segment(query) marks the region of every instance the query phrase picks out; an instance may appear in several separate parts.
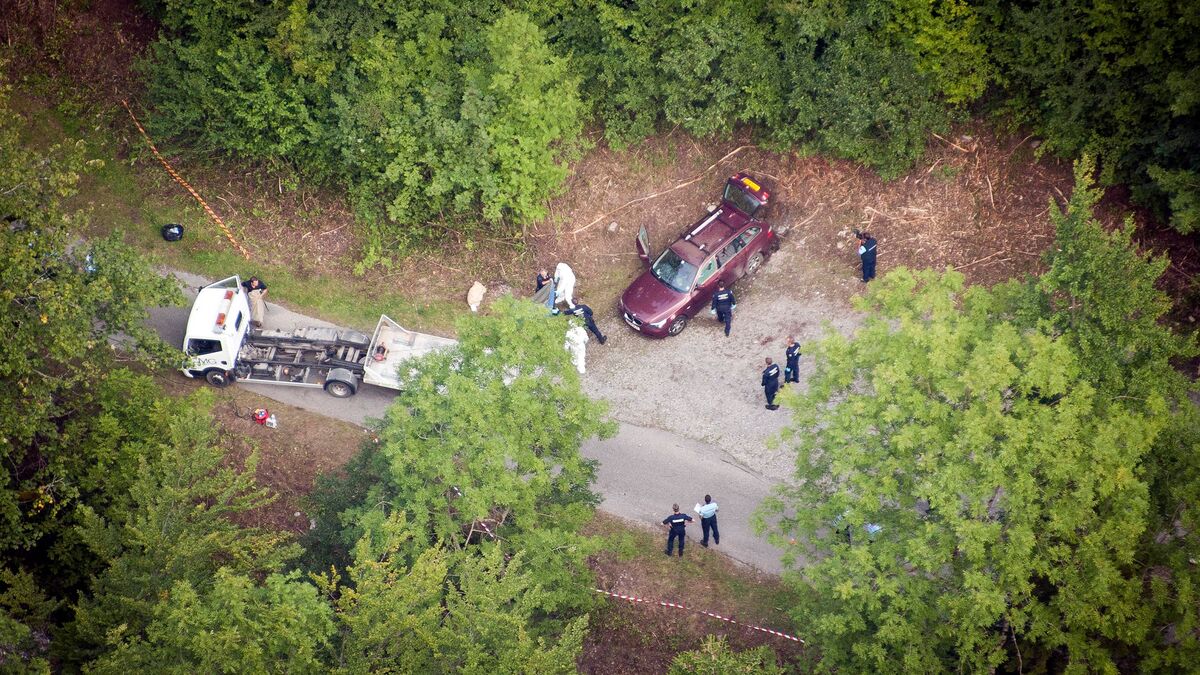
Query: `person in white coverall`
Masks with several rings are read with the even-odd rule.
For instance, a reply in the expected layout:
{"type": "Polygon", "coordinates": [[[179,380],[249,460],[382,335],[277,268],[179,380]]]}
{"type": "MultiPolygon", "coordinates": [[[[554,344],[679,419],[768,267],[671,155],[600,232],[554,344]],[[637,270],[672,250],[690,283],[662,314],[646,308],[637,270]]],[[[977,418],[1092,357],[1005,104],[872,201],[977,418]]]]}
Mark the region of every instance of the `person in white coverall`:
{"type": "Polygon", "coordinates": [[[554,275],[555,303],[566,302],[569,307],[573,307],[573,293],[576,280],[573,270],[568,264],[560,262],[556,267],[554,275]]]}
{"type": "Polygon", "coordinates": [[[585,366],[586,344],[589,339],[587,332],[583,327],[572,321],[571,326],[566,332],[564,348],[571,355],[572,361],[580,375],[585,373],[585,366]]]}

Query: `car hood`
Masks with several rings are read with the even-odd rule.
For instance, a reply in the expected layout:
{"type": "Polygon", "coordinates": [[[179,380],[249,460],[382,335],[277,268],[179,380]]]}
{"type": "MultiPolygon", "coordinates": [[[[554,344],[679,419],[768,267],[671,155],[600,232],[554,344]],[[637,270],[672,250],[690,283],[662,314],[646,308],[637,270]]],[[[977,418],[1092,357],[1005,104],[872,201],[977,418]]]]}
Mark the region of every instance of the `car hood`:
{"type": "Polygon", "coordinates": [[[670,288],[655,277],[647,269],[627,288],[622,297],[622,306],[641,320],[652,323],[660,320],[678,308],[686,296],[670,288]]]}

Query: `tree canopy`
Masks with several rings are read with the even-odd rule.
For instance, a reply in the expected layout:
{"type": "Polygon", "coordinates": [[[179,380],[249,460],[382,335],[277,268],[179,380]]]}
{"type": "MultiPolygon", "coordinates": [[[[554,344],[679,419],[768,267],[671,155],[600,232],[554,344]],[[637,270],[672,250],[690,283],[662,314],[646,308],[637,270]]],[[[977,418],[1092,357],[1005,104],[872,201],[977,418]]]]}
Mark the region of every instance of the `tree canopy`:
{"type": "Polygon", "coordinates": [[[1132,184],[1137,197],[1187,233],[1200,221],[1200,137],[1196,123],[1200,50],[1192,38],[1198,19],[1177,2],[1141,2],[1117,9],[1093,0],[1030,3],[888,0],[777,3],[676,0],[648,3],[555,1],[454,3],[438,0],[415,6],[321,1],[259,4],[238,0],[161,0],[157,9],[164,30],[144,62],[155,131],[250,158],[289,161],[306,174],[343,183],[372,231],[364,263],[386,261],[390,246],[430,236],[430,219],[450,218],[465,230],[479,227],[477,215],[493,229],[543,218],[546,200],[560,189],[590,121],[602,126],[606,140],[618,146],[638,141],[671,124],[699,137],[729,137],[738,126],[752,128],[759,142],[834,153],[864,163],[886,176],[897,176],[923,153],[928,136],[969,112],[992,113],[1011,124],[1027,125],[1046,142],[1041,148],[1075,158],[1086,152],[1099,158],[1105,181],[1132,184]]]}
{"type": "Polygon", "coordinates": [[[26,121],[9,108],[6,87],[0,93],[0,319],[6,327],[4,347],[0,354],[0,455],[4,468],[0,499],[0,552],[37,558],[49,555],[70,567],[78,563],[79,548],[69,531],[80,503],[101,511],[123,499],[137,461],[137,449],[125,441],[159,434],[157,393],[145,378],[129,371],[123,362],[166,363],[173,353],[145,323],[146,307],[181,301],[180,293],[123,244],[119,233],[87,244],[73,239],[86,214],[68,212],[62,204],[76,189],[81,174],[93,163],[84,144],[68,142],[37,150],[22,142],[26,121]],[[112,343],[120,339],[122,347],[118,353],[112,343]]]}
{"type": "Polygon", "coordinates": [[[1153,285],[1163,261],[1145,258],[1130,246],[1128,230],[1107,234],[1090,215],[1097,196],[1089,187],[1090,167],[1085,163],[1077,173],[1080,186],[1066,211],[1055,218],[1059,238],[1041,278],[966,289],[958,272],[896,270],[874,286],[858,305],[870,318],[852,339],[833,334],[808,349],[818,366],[805,394],[794,397],[795,422],[784,438],[798,450],[795,481],[764,505],[762,517],[779,541],[797,541],[788,558],[804,600],[794,615],[822,651],[821,668],[899,672],[1009,668],[1117,671],[1137,662],[1145,670],[1171,670],[1198,659],[1196,569],[1184,560],[1195,555],[1200,458],[1194,453],[1200,421],[1170,360],[1195,353],[1194,345],[1157,323],[1167,305],[1153,285]]]}

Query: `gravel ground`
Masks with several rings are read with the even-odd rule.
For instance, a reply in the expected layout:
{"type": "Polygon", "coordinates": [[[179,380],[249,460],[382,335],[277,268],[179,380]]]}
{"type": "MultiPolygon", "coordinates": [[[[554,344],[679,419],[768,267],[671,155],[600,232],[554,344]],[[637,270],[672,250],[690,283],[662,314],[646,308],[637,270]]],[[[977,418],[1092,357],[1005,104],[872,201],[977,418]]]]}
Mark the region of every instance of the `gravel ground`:
{"type": "MultiPolygon", "coordinates": [[[[864,289],[857,275],[856,254],[847,247],[846,262],[838,265],[805,256],[805,241],[785,239],[783,246],[754,277],[741,280],[733,288],[738,301],[730,338],[723,335],[723,326],[706,311],[696,316],[681,335],[661,340],[646,339],[627,327],[614,310],[599,323],[609,340],[604,347],[589,341],[587,374],[583,385],[589,395],[610,401],[613,416],[626,423],[660,429],[705,443],[742,467],[772,481],[784,480],[791,474],[795,455],[785,448],[771,447],[767,442],[785,427],[790,417],[786,409],[767,411],[760,378],[766,356],[783,365],[787,335],[794,335],[801,344],[820,337],[827,326],[848,334],[861,322],[861,316],[850,308],[849,299],[864,289]]],[[[811,362],[803,355],[800,364],[801,386],[813,368],[811,362]]]]}

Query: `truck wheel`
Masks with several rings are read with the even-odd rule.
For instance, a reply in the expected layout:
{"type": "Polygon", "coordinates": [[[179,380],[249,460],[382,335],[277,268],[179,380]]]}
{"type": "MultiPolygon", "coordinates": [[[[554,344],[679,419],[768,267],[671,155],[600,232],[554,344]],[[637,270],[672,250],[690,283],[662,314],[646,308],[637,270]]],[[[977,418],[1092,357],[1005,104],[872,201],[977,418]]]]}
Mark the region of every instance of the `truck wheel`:
{"type": "Polygon", "coordinates": [[[760,268],[764,260],[764,256],[760,251],[747,260],[745,272],[745,276],[751,276],[760,268]]]}
{"type": "Polygon", "coordinates": [[[216,369],[212,369],[205,372],[205,380],[212,386],[218,388],[224,388],[233,382],[233,379],[227,371],[216,369]]]}
{"type": "Polygon", "coordinates": [[[324,388],[327,393],[338,398],[347,398],[354,395],[357,392],[352,384],[339,380],[331,380],[326,383],[324,388]]]}
{"type": "Polygon", "coordinates": [[[670,325],[668,331],[668,335],[672,336],[676,336],[682,332],[686,326],[688,321],[686,316],[681,315],[675,318],[670,325]]]}

